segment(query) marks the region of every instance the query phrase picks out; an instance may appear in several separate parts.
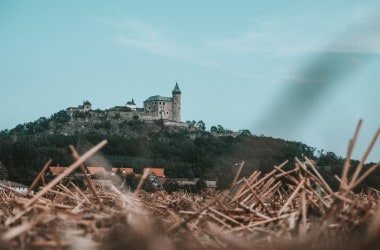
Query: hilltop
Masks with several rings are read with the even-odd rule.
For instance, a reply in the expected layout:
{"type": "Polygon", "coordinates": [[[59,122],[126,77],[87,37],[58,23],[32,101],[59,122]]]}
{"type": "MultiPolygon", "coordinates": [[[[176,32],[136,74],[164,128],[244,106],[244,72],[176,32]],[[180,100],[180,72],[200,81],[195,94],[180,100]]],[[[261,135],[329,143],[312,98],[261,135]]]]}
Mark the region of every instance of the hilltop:
{"type": "MultiPolygon", "coordinates": [[[[145,167],[164,167],[166,176],[170,178],[200,178],[212,180],[218,179],[226,188],[234,174],[236,162],[246,161],[246,166],[243,170],[242,175],[250,173],[254,170],[259,170],[265,173],[269,171],[275,166],[288,159],[290,165],[294,163],[294,157],[301,159],[306,156],[317,161],[321,172],[333,187],[339,185],[333,175],[340,175],[343,159],[330,152],[325,153],[300,142],[294,142],[281,139],[252,134],[249,130],[234,132],[224,129],[221,125],[212,126],[208,132],[203,121],[183,123],[187,126],[181,126],[165,125],[160,119],[150,123],[139,119],[126,120],[120,119],[113,119],[101,121],[87,117],[78,117],[74,119],[68,115],[66,111],[61,111],[48,118],[41,118],[33,122],[21,124],[10,130],[0,131],[0,161],[6,170],[7,179],[25,184],[29,184],[50,157],[53,161],[53,165],[65,166],[73,161],[67,146],[72,144],[82,153],[94,144],[105,138],[110,142],[101,152],[101,157],[95,157],[89,164],[109,167],[133,167],[138,174],[145,167]]],[[[378,186],[376,181],[380,174],[377,172],[362,185],[378,186]]]]}

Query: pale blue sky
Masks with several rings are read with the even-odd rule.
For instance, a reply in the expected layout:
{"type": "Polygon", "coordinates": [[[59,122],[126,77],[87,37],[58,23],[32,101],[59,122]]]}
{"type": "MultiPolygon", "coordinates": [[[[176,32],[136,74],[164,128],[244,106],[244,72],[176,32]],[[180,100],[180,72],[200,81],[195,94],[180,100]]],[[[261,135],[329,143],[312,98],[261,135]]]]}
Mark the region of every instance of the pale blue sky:
{"type": "MultiPolygon", "coordinates": [[[[84,1],[42,0],[13,1],[2,0],[0,7],[0,129],[9,129],[18,124],[35,120],[71,106],[79,105],[85,99],[91,100],[94,108],[102,109],[124,104],[133,97],[139,106],[149,96],[158,94],[169,96],[177,80],[183,93],[182,120],[204,120],[208,128],[212,125],[221,124],[227,128],[235,130],[248,127],[253,133],[303,142],[311,146],[345,155],[348,141],[352,134],[359,118],[364,118],[364,124],[355,157],[359,158],[369,140],[380,124],[380,112],[378,75],[380,71],[380,5],[377,1],[330,0],[326,1],[199,1],[145,1],[84,1]]],[[[378,145],[370,158],[373,162],[380,160],[380,148],[378,145]]]]}

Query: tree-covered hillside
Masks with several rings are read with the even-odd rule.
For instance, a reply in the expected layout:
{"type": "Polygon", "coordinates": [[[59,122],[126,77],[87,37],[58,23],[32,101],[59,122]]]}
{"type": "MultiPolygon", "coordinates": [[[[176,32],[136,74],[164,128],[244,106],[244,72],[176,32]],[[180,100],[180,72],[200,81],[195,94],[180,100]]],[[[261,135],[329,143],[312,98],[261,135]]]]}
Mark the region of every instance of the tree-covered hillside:
{"type": "MultiPolygon", "coordinates": [[[[331,152],[323,153],[323,151],[315,152],[316,149],[299,142],[293,142],[269,137],[252,135],[249,130],[241,130],[239,134],[232,134],[221,126],[213,126],[210,132],[206,131],[204,122],[188,122],[189,127],[174,127],[166,126],[159,122],[148,124],[139,120],[113,122],[106,121],[102,124],[87,122],[84,130],[83,123],[78,122],[83,132],[75,132],[69,135],[60,132],[68,126],[75,130],[76,123],[68,118],[63,111],[48,118],[41,118],[34,122],[16,126],[13,130],[0,131],[0,161],[7,172],[9,180],[27,184],[31,182],[49,158],[53,160],[53,165],[68,166],[73,160],[69,151],[68,145],[73,144],[81,154],[98,142],[104,139],[108,139],[108,144],[104,147],[99,155],[88,162],[89,165],[111,167],[133,167],[136,173],[140,173],[144,167],[164,167],[166,176],[174,178],[199,178],[213,180],[232,179],[228,176],[233,176],[238,162],[245,161],[245,165],[242,174],[247,175],[257,169],[265,173],[284,161],[289,159],[289,164],[294,164],[294,157],[301,159],[305,156],[315,160],[322,174],[333,187],[338,187],[338,182],[334,175],[340,176],[343,160],[331,152]]],[[[377,188],[380,184],[380,172],[378,171],[363,183],[377,188]]],[[[228,186],[228,182],[223,185],[228,186]]]]}

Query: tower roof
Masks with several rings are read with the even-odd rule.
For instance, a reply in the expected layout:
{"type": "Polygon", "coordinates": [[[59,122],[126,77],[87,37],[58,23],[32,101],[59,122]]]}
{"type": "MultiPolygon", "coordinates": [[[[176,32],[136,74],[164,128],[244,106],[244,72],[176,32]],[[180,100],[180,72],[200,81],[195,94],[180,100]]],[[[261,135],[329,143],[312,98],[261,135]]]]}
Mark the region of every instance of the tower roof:
{"type": "Polygon", "coordinates": [[[176,84],[172,92],[174,94],[181,94],[181,89],[180,91],[177,81],[176,84]]]}
{"type": "Polygon", "coordinates": [[[157,101],[161,101],[172,102],[173,100],[173,98],[169,97],[165,97],[158,95],[153,96],[149,97],[146,101],[143,102],[157,101]]]}

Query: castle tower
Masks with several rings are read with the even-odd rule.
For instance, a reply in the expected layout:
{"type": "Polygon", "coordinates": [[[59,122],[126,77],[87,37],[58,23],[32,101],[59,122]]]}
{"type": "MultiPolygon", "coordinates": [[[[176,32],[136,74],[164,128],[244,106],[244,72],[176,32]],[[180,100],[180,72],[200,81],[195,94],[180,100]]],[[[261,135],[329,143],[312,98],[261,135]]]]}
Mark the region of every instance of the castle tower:
{"type": "Polygon", "coordinates": [[[87,112],[91,110],[91,103],[87,100],[85,101],[83,101],[83,112],[87,112]]]}
{"type": "Polygon", "coordinates": [[[177,82],[172,92],[173,103],[172,112],[172,120],[177,122],[181,122],[181,91],[179,88],[178,84],[177,82]]]}

